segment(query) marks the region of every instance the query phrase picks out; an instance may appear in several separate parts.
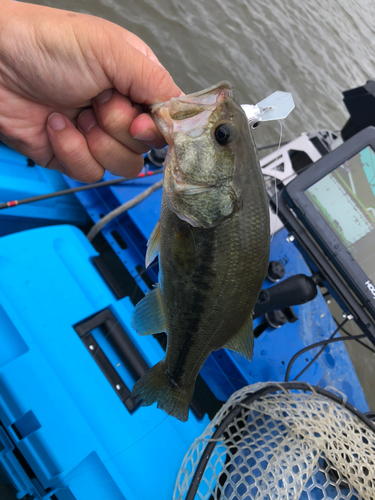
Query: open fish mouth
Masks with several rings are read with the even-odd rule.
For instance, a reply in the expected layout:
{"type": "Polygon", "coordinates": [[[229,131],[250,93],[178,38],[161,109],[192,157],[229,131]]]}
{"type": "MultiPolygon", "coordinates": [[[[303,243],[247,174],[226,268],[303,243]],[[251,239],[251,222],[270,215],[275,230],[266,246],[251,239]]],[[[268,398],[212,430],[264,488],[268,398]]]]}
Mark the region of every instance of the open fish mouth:
{"type": "Polygon", "coordinates": [[[232,86],[228,81],[223,81],[205,90],[171,99],[166,102],[154,104],[150,108],[152,116],[168,144],[173,145],[175,133],[184,133],[192,137],[199,137],[207,128],[210,114],[219,104],[232,95],[232,86]]]}
{"type": "Polygon", "coordinates": [[[182,220],[194,227],[212,227],[231,214],[234,209],[236,196],[231,185],[236,163],[236,152],[237,122],[244,121],[248,130],[245,114],[233,98],[231,84],[225,80],[207,89],[191,94],[171,99],[167,102],[155,104],[151,108],[152,117],[169,145],[167,156],[164,165],[164,174],[163,195],[170,211],[174,213],[182,220]],[[202,209],[203,200],[208,207],[202,209]],[[234,123],[234,118],[238,116],[238,120],[234,123]]]}

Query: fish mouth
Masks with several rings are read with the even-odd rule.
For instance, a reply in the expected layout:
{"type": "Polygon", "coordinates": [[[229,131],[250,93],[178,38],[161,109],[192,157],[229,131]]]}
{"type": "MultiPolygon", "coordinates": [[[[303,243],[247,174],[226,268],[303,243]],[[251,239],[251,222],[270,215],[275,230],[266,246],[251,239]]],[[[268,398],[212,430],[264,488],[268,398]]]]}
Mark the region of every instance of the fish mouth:
{"type": "Polygon", "coordinates": [[[209,116],[217,106],[227,98],[232,96],[232,85],[226,81],[222,81],[210,88],[187,95],[183,95],[179,97],[170,99],[169,101],[155,104],[150,106],[151,115],[166,141],[170,146],[173,145],[173,137],[178,132],[182,132],[192,137],[199,137],[207,127],[209,116]]]}

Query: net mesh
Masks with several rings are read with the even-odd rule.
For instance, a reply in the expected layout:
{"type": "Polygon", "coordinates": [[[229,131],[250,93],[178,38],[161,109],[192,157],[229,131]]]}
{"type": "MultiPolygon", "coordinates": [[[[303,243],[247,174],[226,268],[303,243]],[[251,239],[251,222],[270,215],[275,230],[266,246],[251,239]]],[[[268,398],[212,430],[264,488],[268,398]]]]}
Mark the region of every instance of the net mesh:
{"type": "Polygon", "coordinates": [[[228,424],[220,438],[216,440],[212,454],[201,476],[193,481],[200,481],[196,495],[192,498],[203,500],[292,500],[356,499],[375,500],[375,435],[369,427],[343,405],[319,394],[311,387],[308,393],[300,390],[287,390],[281,383],[273,393],[262,396],[247,404],[245,400],[253,393],[271,384],[261,383],[246,387],[233,394],[211,422],[201,436],[195,440],[185,457],[177,478],[173,500],[184,500],[198,464],[217,427],[236,405],[241,405],[241,410],[235,419],[228,424]]]}

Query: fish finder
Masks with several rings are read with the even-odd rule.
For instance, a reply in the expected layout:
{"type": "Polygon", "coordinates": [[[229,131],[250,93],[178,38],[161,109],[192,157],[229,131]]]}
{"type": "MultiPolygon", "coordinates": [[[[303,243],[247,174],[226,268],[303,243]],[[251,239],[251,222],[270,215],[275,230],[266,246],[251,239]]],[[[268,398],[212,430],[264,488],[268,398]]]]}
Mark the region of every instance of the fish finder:
{"type": "Polygon", "coordinates": [[[352,315],[360,327],[375,345],[375,127],[369,127],[351,138],[337,149],[323,157],[304,171],[278,194],[279,214],[285,225],[293,236],[313,271],[320,273],[323,282],[345,311],[352,315]]]}

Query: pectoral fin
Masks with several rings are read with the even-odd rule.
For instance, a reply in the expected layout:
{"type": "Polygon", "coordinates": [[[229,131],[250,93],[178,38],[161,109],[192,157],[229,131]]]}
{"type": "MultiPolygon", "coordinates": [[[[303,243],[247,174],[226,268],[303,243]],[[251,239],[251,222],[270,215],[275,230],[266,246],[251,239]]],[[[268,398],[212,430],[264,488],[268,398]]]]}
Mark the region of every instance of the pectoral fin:
{"type": "Polygon", "coordinates": [[[238,333],[227,342],[223,347],[231,350],[236,352],[240,354],[250,361],[251,361],[253,354],[254,339],[253,334],[253,326],[252,319],[250,316],[250,320],[247,322],[245,324],[238,333]]]}
{"type": "Polygon", "coordinates": [[[145,261],[145,267],[147,268],[151,263],[157,256],[159,252],[160,229],[160,221],[158,221],[151,234],[147,243],[147,249],[145,261]]]}
{"type": "Polygon", "coordinates": [[[156,284],[154,289],[147,293],[145,297],[137,304],[133,312],[132,319],[132,326],[139,335],[147,335],[157,333],[166,332],[167,330],[165,315],[164,300],[158,283],[156,284]]]}

